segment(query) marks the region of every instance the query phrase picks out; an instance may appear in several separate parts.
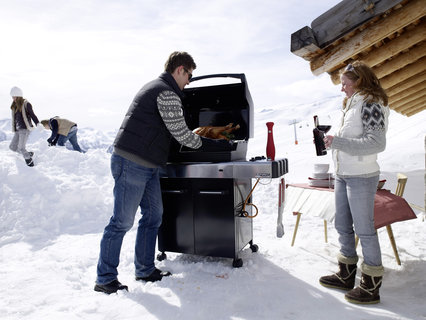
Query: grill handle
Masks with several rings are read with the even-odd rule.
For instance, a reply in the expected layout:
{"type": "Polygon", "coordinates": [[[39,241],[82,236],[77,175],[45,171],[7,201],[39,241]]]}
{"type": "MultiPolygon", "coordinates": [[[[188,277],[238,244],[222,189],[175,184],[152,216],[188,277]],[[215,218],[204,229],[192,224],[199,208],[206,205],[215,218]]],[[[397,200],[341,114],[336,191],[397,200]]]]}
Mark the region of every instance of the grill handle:
{"type": "Polygon", "coordinates": [[[187,190],[186,189],[183,189],[179,190],[162,190],[162,193],[175,194],[183,194],[187,192],[187,190]]]}
{"type": "Polygon", "coordinates": [[[241,73],[240,74],[236,73],[232,74],[215,74],[193,77],[190,82],[193,82],[199,80],[210,78],[214,78],[227,77],[240,79],[242,83],[246,83],[246,79],[245,74],[241,73]]]}
{"type": "Polygon", "coordinates": [[[224,190],[214,191],[208,191],[200,190],[199,193],[201,195],[224,195],[228,194],[228,191],[224,190]]]}

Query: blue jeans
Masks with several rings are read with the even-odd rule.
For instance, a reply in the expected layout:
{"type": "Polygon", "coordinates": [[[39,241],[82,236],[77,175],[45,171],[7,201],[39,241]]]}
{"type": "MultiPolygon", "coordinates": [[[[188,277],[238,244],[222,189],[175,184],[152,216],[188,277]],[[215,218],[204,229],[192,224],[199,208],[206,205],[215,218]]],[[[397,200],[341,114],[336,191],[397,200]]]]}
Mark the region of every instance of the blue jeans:
{"type": "Polygon", "coordinates": [[[57,143],[60,146],[64,146],[67,140],[69,140],[74,150],[81,152],[82,152],[77,140],[77,127],[75,126],[73,127],[72,127],[67,136],[61,135],[59,135],[57,143]]]}
{"type": "Polygon", "coordinates": [[[355,177],[343,178],[336,175],[335,186],[335,203],[336,209],[335,226],[339,236],[340,252],[344,257],[357,257],[355,245],[355,238],[354,229],[360,240],[364,259],[364,263],[370,266],[381,266],[382,264],[380,247],[376,230],[374,226],[374,200],[378,184],[379,176],[367,178],[355,177]]]}
{"type": "Polygon", "coordinates": [[[106,284],[116,279],[118,274],[117,268],[119,264],[119,259],[123,238],[127,231],[129,231],[133,225],[138,206],[140,206],[142,216],[139,220],[136,239],[134,260],[136,277],[145,277],[150,275],[155,269],[154,259],[157,234],[162,221],[163,208],[160,183],[159,172],[159,168],[147,168],[137,164],[113,153],[111,160],[111,169],[115,184],[113,192],[114,196],[114,205],[113,214],[108,225],[105,228],[100,245],[100,254],[97,269],[97,284],[106,284]]]}

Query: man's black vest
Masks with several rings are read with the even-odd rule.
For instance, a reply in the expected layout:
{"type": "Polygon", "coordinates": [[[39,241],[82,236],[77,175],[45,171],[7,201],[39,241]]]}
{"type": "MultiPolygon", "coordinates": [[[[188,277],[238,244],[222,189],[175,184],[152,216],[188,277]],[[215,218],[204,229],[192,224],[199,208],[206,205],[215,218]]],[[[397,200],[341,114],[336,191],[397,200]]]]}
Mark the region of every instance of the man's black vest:
{"type": "Polygon", "coordinates": [[[138,92],[130,106],[128,111],[122,123],[114,142],[114,147],[133,154],[151,163],[161,166],[166,164],[168,157],[171,139],[171,135],[166,126],[158,110],[157,102],[157,98],[162,91],[173,91],[182,98],[183,94],[175,80],[170,73],[164,72],[156,79],[148,83],[138,92]]]}

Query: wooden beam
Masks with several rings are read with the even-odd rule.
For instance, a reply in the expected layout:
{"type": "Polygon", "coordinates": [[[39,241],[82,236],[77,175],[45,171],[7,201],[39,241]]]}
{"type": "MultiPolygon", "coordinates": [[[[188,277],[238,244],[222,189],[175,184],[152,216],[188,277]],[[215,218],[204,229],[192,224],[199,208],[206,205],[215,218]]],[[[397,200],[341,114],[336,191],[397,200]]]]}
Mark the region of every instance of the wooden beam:
{"type": "Polygon", "coordinates": [[[425,94],[417,99],[403,104],[396,107],[391,105],[391,109],[392,109],[398,112],[403,112],[403,111],[418,105],[420,103],[426,103],[426,92],[425,94]]]}
{"type": "Polygon", "coordinates": [[[426,15],[426,8],[424,0],[412,0],[401,8],[392,12],[385,18],[346,41],[335,47],[328,52],[312,60],[310,64],[312,73],[315,75],[319,75],[324,72],[328,71],[332,71],[346,60],[368,48],[370,44],[375,43],[391,35],[404,27],[426,15]]]}
{"type": "Polygon", "coordinates": [[[312,21],[311,26],[320,47],[323,48],[327,45],[333,42],[343,35],[345,35],[362,25],[381,15],[394,7],[404,1],[400,0],[388,0],[384,1],[372,0],[342,0],[333,7],[312,21]]]}
{"type": "MultiPolygon", "coordinates": [[[[426,28],[426,19],[414,28],[403,33],[396,38],[387,43],[380,47],[370,50],[368,54],[362,57],[360,60],[369,66],[372,67],[386,60],[391,58],[401,52],[425,40],[426,28]]],[[[342,67],[330,72],[331,81],[335,84],[340,84],[340,75],[345,66],[342,67]]]]}
{"type": "Polygon", "coordinates": [[[409,78],[404,81],[400,82],[393,86],[387,89],[386,92],[390,98],[398,95],[404,92],[410,88],[426,80],[426,70],[418,75],[409,78]]]}
{"type": "Polygon", "coordinates": [[[361,61],[368,65],[368,66],[373,67],[378,64],[386,60],[391,58],[401,52],[415,45],[420,42],[425,40],[426,28],[426,20],[425,20],[412,29],[404,32],[394,39],[380,47],[369,52],[368,54],[361,58],[361,61]]]}
{"type": "Polygon", "coordinates": [[[419,103],[414,104],[410,107],[403,110],[399,111],[401,114],[405,114],[411,113],[415,111],[426,109],[426,107],[425,103],[426,99],[422,101],[417,102],[419,103]]]}
{"type": "Polygon", "coordinates": [[[320,49],[313,33],[312,29],[306,26],[291,35],[291,52],[296,55],[301,57],[306,60],[309,61],[315,56],[320,49]]]}
{"type": "Polygon", "coordinates": [[[412,48],[408,51],[400,54],[393,58],[392,60],[384,62],[383,64],[377,67],[373,67],[374,72],[379,79],[384,77],[392,73],[393,71],[401,69],[410,64],[425,56],[426,56],[426,42],[425,42],[412,48]]]}
{"type": "Polygon", "coordinates": [[[381,84],[384,89],[385,89],[389,88],[413,76],[422,73],[425,69],[426,71],[426,57],[424,57],[400,70],[394,72],[379,80],[381,84]]]}
{"type": "Polygon", "coordinates": [[[419,83],[416,85],[411,87],[396,95],[391,96],[387,96],[389,97],[389,104],[399,102],[412,95],[420,91],[426,91],[426,81],[422,81],[424,82],[419,83]]]}
{"type": "Polygon", "coordinates": [[[406,113],[405,115],[409,117],[413,115],[423,111],[426,110],[426,108],[424,104],[422,107],[419,107],[412,110],[406,113]]]}
{"type": "Polygon", "coordinates": [[[426,90],[419,90],[401,100],[392,102],[393,108],[396,110],[401,108],[406,105],[406,104],[417,100],[425,95],[426,95],[426,90]]]}

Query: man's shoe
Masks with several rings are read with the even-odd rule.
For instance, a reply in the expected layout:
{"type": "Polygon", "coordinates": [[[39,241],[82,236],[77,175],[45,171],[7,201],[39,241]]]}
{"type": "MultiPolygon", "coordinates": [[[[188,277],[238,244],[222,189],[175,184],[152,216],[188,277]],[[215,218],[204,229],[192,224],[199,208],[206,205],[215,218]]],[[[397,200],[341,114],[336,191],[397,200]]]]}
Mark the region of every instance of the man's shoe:
{"type": "Polygon", "coordinates": [[[94,290],[98,292],[102,292],[108,294],[115,293],[119,290],[124,290],[128,291],[128,287],[126,285],[122,285],[118,280],[115,280],[107,284],[102,285],[100,284],[96,284],[94,288],[94,290]]]}
{"type": "Polygon", "coordinates": [[[33,167],[34,166],[34,162],[33,162],[32,158],[28,158],[30,159],[25,159],[26,164],[30,167],[33,167]]]}
{"type": "Polygon", "coordinates": [[[145,277],[135,277],[136,280],[140,281],[153,282],[157,281],[161,281],[163,277],[166,277],[171,275],[171,273],[167,271],[162,271],[156,268],[149,276],[145,277]]]}

